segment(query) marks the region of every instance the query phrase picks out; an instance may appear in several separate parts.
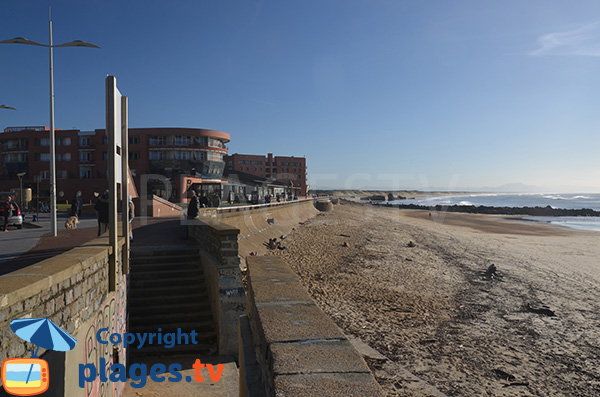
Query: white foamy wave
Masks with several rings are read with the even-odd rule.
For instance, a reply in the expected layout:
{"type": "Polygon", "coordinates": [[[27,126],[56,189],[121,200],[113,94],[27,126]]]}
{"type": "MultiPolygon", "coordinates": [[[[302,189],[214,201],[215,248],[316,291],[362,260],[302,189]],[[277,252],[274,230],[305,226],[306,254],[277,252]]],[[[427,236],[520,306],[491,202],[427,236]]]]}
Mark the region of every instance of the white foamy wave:
{"type": "Polygon", "coordinates": [[[472,206],[473,204],[471,202],[467,201],[461,201],[457,204],[459,205],[466,206],[472,206]]]}
{"type": "Polygon", "coordinates": [[[562,196],[558,195],[545,195],[541,197],[554,200],[563,200],[564,198],[562,196]]]}
{"type": "Polygon", "coordinates": [[[591,197],[582,195],[577,195],[579,196],[575,196],[570,199],[591,199],[591,197]]]}

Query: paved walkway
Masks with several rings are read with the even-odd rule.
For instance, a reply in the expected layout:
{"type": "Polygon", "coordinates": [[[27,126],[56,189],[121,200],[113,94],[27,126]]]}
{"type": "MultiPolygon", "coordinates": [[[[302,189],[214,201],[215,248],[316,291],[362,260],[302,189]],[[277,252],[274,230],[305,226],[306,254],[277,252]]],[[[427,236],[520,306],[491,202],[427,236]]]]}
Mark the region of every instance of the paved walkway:
{"type": "MultiPolygon", "coordinates": [[[[156,382],[148,376],[144,387],[140,388],[131,387],[131,380],[126,384],[122,397],[158,397],[169,396],[173,397],[186,396],[230,397],[239,395],[239,379],[237,366],[232,357],[216,356],[180,356],[146,361],[147,368],[158,361],[168,367],[174,363],[180,364],[183,368],[179,373],[183,376],[179,382],[172,382],[166,379],[173,376],[168,374],[164,375],[165,381],[156,382]],[[209,363],[213,365],[214,374],[217,375],[217,364],[223,364],[224,368],[220,378],[217,382],[212,381],[206,368],[199,368],[200,376],[205,379],[199,383],[195,379],[195,371],[192,366],[198,358],[202,364],[209,363]]],[[[141,384],[138,379],[135,384],[141,384]]]]}

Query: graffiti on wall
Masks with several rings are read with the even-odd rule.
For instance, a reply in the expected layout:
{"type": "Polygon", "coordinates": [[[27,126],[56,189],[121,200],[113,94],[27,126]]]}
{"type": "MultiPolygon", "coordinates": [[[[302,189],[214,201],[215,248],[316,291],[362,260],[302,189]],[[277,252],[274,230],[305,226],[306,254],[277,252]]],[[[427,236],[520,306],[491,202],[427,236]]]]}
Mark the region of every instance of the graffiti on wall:
{"type": "MultiPolygon", "coordinates": [[[[106,364],[106,370],[107,378],[110,373],[110,367],[116,359],[113,355],[113,345],[109,344],[102,345],[97,342],[96,333],[103,328],[108,328],[111,333],[122,333],[126,332],[126,278],[125,275],[119,284],[118,291],[112,295],[112,298],[108,299],[96,314],[94,321],[89,326],[85,335],[84,344],[84,357],[83,364],[93,363],[100,371],[100,358],[104,356],[106,364]]],[[[86,397],[110,397],[119,396],[122,394],[123,382],[114,383],[109,381],[102,382],[99,376],[92,382],[86,383],[85,393],[86,397]]],[[[125,352],[122,348],[119,352],[119,361],[125,365],[125,352]]]]}

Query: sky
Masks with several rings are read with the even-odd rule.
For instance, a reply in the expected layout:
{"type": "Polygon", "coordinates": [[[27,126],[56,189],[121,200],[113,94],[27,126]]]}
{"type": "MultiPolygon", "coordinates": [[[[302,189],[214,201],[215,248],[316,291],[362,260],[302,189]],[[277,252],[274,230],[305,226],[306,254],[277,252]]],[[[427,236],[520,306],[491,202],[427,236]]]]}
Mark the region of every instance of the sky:
{"type": "MultiPolygon", "coordinates": [[[[54,45],[81,39],[102,48],[58,48],[54,49],[55,128],[90,130],[105,127],[105,77],[114,74],[121,93],[129,98],[129,127],[184,127],[213,129],[231,133],[230,153],[306,156],[309,181],[312,188],[395,189],[475,189],[519,183],[555,190],[600,193],[600,1],[572,2],[549,0],[486,2],[478,0],[303,0],[175,0],[167,1],[143,0],[44,0],[0,1],[0,40],[21,36],[42,43],[48,43],[48,12],[51,5],[54,45]]],[[[0,109],[0,127],[49,124],[49,90],[48,49],[18,44],[0,44],[0,103],[15,107],[16,111],[0,109]]]]}

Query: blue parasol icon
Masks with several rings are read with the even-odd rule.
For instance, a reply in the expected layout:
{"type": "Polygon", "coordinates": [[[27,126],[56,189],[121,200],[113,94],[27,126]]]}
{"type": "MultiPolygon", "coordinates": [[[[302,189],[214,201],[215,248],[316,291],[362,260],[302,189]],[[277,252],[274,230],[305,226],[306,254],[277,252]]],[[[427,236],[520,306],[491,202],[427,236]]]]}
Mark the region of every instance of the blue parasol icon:
{"type": "MultiPolygon", "coordinates": [[[[54,323],[48,318],[32,318],[30,319],[17,319],[11,321],[10,326],[14,333],[22,339],[37,345],[35,352],[32,352],[32,357],[36,358],[39,345],[48,350],[63,351],[70,351],[76,346],[77,340],[54,323]]],[[[34,364],[32,364],[25,383],[28,383],[34,364]]]]}
{"type": "Polygon", "coordinates": [[[48,318],[32,318],[30,319],[17,319],[11,321],[10,326],[14,333],[22,339],[37,345],[36,351],[32,356],[37,357],[37,348],[42,347],[49,350],[62,351],[68,351],[74,348],[77,342],[75,338],[59,327],[48,318]]]}

